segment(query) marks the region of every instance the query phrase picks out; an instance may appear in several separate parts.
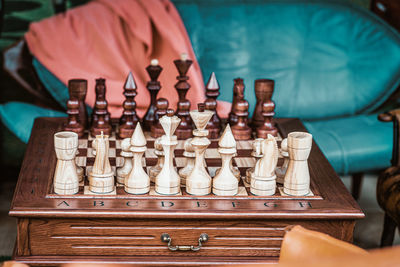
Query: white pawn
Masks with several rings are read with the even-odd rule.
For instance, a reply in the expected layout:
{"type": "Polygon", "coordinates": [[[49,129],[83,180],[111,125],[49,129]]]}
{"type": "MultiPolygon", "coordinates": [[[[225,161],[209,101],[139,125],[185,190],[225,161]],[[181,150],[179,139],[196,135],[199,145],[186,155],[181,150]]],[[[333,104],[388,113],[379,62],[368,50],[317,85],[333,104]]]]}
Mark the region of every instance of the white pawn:
{"type": "Polygon", "coordinates": [[[276,140],[272,135],[268,134],[267,139],[262,141],[262,151],[263,157],[259,159],[256,163],[253,175],[252,175],[250,183],[250,190],[252,194],[261,196],[265,196],[274,195],[276,191],[276,178],[275,171],[277,164],[278,160],[279,152],[278,146],[276,140]]]}
{"type": "Polygon", "coordinates": [[[79,189],[79,180],[76,168],[75,158],[78,146],[78,136],[75,132],[64,131],[54,134],[54,143],[57,160],[57,163],[54,175],[54,192],[57,194],[68,195],[77,193],[79,189]]]}
{"type": "Polygon", "coordinates": [[[307,161],[311,150],[312,144],[312,135],[308,133],[304,132],[293,132],[288,134],[288,140],[287,142],[290,160],[289,159],[289,163],[284,180],[284,193],[289,195],[296,196],[304,196],[310,193],[310,177],[308,165],[307,161]]]}
{"type": "Polygon", "coordinates": [[[222,160],[222,166],[220,170],[213,180],[213,194],[221,196],[232,196],[238,194],[238,180],[232,171],[231,164],[232,159],[236,152],[236,142],[234,138],[229,123],[225,129],[219,141],[219,145],[218,152],[220,153],[222,160]]]}
{"type": "Polygon", "coordinates": [[[146,172],[145,172],[143,168],[142,159],[143,155],[147,148],[146,147],[147,142],[139,122],[138,122],[130,140],[131,145],[130,149],[133,153],[133,164],[132,169],[128,176],[125,179],[125,192],[132,194],[145,194],[149,192],[150,188],[150,179],[146,172]]]}
{"type": "MultiPolygon", "coordinates": [[[[262,141],[265,140],[262,138],[256,138],[252,144],[252,146],[253,150],[251,154],[254,158],[255,156],[256,161],[262,157],[261,148],[262,141]]],[[[252,167],[247,169],[246,172],[246,177],[245,181],[248,183],[250,183],[251,177],[254,172],[254,166],[252,167]]]]}
{"type": "Polygon", "coordinates": [[[187,157],[186,158],[186,162],[185,167],[179,170],[179,174],[181,178],[181,184],[184,185],[186,184],[186,179],[189,174],[190,174],[194,167],[195,157],[195,152],[193,147],[191,144],[192,138],[188,138],[184,143],[184,149],[183,156],[187,157]]]}
{"type": "Polygon", "coordinates": [[[124,157],[124,161],[123,166],[117,169],[117,181],[118,183],[123,185],[125,182],[125,178],[128,176],[132,169],[132,162],[133,154],[130,150],[130,146],[131,146],[130,142],[130,138],[126,138],[122,140],[121,145],[121,151],[120,156],[124,157]]]}
{"type": "Polygon", "coordinates": [[[155,148],[154,152],[155,154],[158,158],[156,165],[153,166],[149,168],[149,172],[150,180],[151,182],[155,182],[155,179],[156,177],[160,172],[164,164],[164,158],[165,160],[163,148],[161,144],[161,136],[154,141],[154,148],[155,148]]]}
{"type": "Polygon", "coordinates": [[[287,138],[286,138],[282,140],[281,145],[280,153],[283,158],[284,158],[284,162],[282,166],[276,168],[277,182],[278,183],[283,184],[284,182],[284,178],[288,167],[289,161],[289,155],[287,143],[287,138]]]}

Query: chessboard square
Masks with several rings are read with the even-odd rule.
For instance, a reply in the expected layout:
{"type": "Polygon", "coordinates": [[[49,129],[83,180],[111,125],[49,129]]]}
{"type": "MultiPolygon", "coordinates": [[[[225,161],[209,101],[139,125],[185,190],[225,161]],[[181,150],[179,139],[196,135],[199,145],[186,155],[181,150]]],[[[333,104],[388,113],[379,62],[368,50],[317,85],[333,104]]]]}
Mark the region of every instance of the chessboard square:
{"type": "Polygon", "coordinates": [[[207,167],[208,172],[211,177],[215,177],[216,173],[217,170],[221,168],[219,167],[207,167]]]}
{"type": "Polygon", "coordinates": [[[176,167],[184,167],[186,165],[187,159],[183,157],[176,157],[175,159],[176,167]]]}
{"type": "Polygon", "coordinates": [[[93,169],[93,166],[87,166],[85,170],[85,176],[88,176],[89,172],[93,169]]]}
{"type": "Polygon", "coordinates": [[[115,140],[113,141],[110,140],[109,143],[109,147],[115,149],[116,147],[116,141],[115,140]]]}
{"type": "Polygon", "coordinates": [[[77,165],[82,167],[86,166],[86,157],[77,156],[75,159],[75,161],[77,165]]]}
{"type": "Polygon", "coordinates": [[[109,154],[107,155],[111,158],[115,158],[116,156],[116,149],[115,148],[111,148],[110,146],[109,150],[109,154]]]}
{"type": "Polygon", "coordinates": [[[157,154],[156,156],[154,152],[156,150],[152,148],[151,149],[147,148],[145,152],[145,157],[148,158],[157,158],[157,154]]]}
{"type": "Polygon", "coordinates": [[[178,143],[175,149],[184,149],[184,146],[185,140],[178,140],[178,143]]]}
{"type": "Polygon", "coordinates": [[[96,193],[89,190],[89,186],[84,186],[84,195],[94,195],[99,196],[112,195],[116,195],[116,189],[114,186],[114,190],[112,192],[106,193],[96,193]]]}
{"type": "Polygon", "coordinates": [[[248,194],[246,188],[242,186],[239,186],[237,195],[235,196],[248,196],[248,194]]]}
{"type": "Polygon", "coordinates": [[[146,140],[150,141],[149,140],[153,141],[156,139],[151,136],[151,132],[146,132],[148,131],[144,132],[144,135],[146,139],[146,140]]]}
{"type": "Polygon", "coordinates": [[[242,141],[240,140],[235,142],[237,142],[237,147],[238,151],[240,149],[252,149],[252,141],[247,141],[249,140],[242,141]]]}
{"type": "Polygon", "coordinates": [[[116,132],[113,131],[109,137],[109,141],[115,141],[117,139],[116,136],[116,132]]]}
{"type": "Polygon", "coordinates": [[[124,158],[122,157],[116,157],[116,167],[120,167],[123,166],[124,162],[124,158]]]}
{"type": "Polygon", "coordinates": [[[255,164],[255,159],[251,157],[236,157],[233,159],[236,164],[236,166],[240,168],[245,167],[253,167],[255,164]]]}
{"type": "Polygon", "coordinates": [[[89,133],[88,138],[88,140],[92,141],[93,140],[96,138],[94,137],[89,133]]]}
{"type": "Polygon", "coordinates": [[[121,149],[121,141],[123,140],[116,140],[115,143],[115,148],[117,149],[121,149]]]}
{"type": "Polygon", "coordinates": [[[87,155],[85,156],[90,157],[95,157],[95,155],[93,153],[94,149],[90,147],[87,149],[87,155]]]}
{"type": "Polygon", "coordinates": [[[208,148],[210,149],[206,149],[205,154],[205,158],[221,158],[220,153],[219,154],[218,149],[214,148],[208,148]]]}
{"type": "Polygon", "coordinates": [[[78,142],[78,148],[87,148],[88,146],[88,140],[86,139],[79,139],[78,142]]]}

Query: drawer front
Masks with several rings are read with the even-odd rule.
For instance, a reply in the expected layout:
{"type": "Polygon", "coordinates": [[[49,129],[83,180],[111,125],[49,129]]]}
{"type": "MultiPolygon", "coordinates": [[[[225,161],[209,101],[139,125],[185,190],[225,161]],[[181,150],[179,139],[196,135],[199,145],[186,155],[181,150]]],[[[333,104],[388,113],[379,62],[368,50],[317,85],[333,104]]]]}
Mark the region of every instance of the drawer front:
{"type": "Polygon", "coordinates": [[[257,221],[247,222],[229,221],[175,220],[153,220],[149,221],[139,220],[101,220],[79,219],[32,219],[29,225],[29,242],[31,255],[63,255],[110,256],[114,255],[129,256],[254,256],[279,257],[279,251],[283,236],[285,227],[282,223],[257,221]],[[167,243],[162,241],[160,236],[166,232],[171,239],[171,246],[192,246],[197,247],[200,235],[204,233],[208,235],[208,240],[202,244],[201,249],[197,251],[187,250],[172,251],[167,247],[167,243]]]}

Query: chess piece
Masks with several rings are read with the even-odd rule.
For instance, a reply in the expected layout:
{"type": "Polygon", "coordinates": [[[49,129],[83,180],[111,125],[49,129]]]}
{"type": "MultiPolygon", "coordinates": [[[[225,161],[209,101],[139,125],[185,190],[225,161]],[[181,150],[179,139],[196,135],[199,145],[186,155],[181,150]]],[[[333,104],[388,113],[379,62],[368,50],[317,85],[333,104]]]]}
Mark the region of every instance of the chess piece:
{"type": "Polygon", "coordinates": [[[232,127],[232,131],[235,139],[238,140],[247,140],[251,139],[252,130],[251,129],[247,124],[248,111],[249,105],[247,101],[243,99],[237,102],[235,107],[234,108],[235,116],[237,117],[237,121],[235,125],[233,126],[232,127]]]}
{"type": "Polygon", "coordinates": [[[238,194],[238,180],[233,173],[231,167],[231,163],[232,159],[236,152],[236,142],[231,131],[229,124],[228,124],[225,129],[218,143],[219,145],[218,152],[220,153],[222,161],[222,166],[218,174],[214,177],[213,182],[213,188],[212,190],[215,195],[224,196],[232,196],[238,194]]]}
{"type": "Polygon", "coordinates": [[[194,148],[191,144],[192,138],[188,138],[190,139],[185,140],[184,145],[184,150],[183,155],[186,159],[186,163],[184,167],[178,171],[181,178],[181,184],[184,185],[186,184],[186,179],[189,174],[190,174],[194,167],[195,157],[195,152],[194,148]]]}
{"type": "Polygon", "coordinates": [[[131,144],[130,143],[130,138],[126,138],[122,140],[121,145],[121,151],[120,155],[124,158],[124,162],[122,167],[117,168],[116,175],[117,179],[117,183],[124,185],[125,181],[125,179],[129,174],[131,171],[133,166],[132,164],[133,154],[130,149],[131,144]]]}
{"type": "Polygon", "coordinates": [[[193,130],[194,137],[191,142],[191,144],[195,151],[195,165],[192,171],[186,179],[186,189],[187,193],[194,195],[207,195],[211,193],[211,178],[206,170],[204,162],[205,153],[206,149],[211,143],[209,139],[207,138],[208,132],[205,128],[208,122],[211,118],[214,113],[205,109],[205,105],[201,102],[198,106],[198,110],[190,111],[190,115],[192,119],[195,124],[197,129],[193,130]]]}
{"type": "Polygon", "coordinates": [[[146,146],[147,142],[142,130],[140,123],[137,123],[133,134],[129,141],[131,145],[130,149],[133,153],[134,156],[132,169],[128,176],[125,179],[124,187],[126,192],[132,194],[147,194],[150,190],[150,179],[146,172],[145,172],[143,167],[142,160],[143,155],[147,148],[146,146]]]}
{"type": "Polygon", "coordinates": [[[276,168],[277,182],[278,183],[283,184],[284,182],[284,178],[288,167],[289,161],[289,155],[287,143],[287,138],[286,138],[282,140],[281,145],[280,153],[281,155],[284,159],[282,166],[276,168]]]}
{"type": "Polygon", "coordinates": [[[217,112],[217,100],[216,100],[220,93],[219,92],[220,87],[217,80],[214,72],[212,72],[206,86],[206,96],[207,98],[205,102],[205,109],[214,112],[214,114],[208,123],[206,127],[206,128],[209,132],[208,138],[213,139],[214,139],[218,138],[221,128],[221,120],[218,115],[217,112]]]}
{"type": "Polygon", "coordinates": [[[126,98],[123,104],[123,112],[121,118],[120,117],[119,136],[121,138],[127,138],[131,137],[135,128],[137,123],[138,123],[139,119],[136,113],[136,103],[134,99],[137,94],[137,87],[133,76],[130,71],[124,85],[124,93],[123,93],[126,98]]]}
{"type": "MultiPolygon", "coordinates": [[[[78,179],[79,183],[83,182],[84,178],[84,170],[80,165],[79,167],[76,163],[76,161],[75,159],[76,170],[78,177],[78,179]]],[[[79,155],[79,151],[77,148],[76,155],[76,156],[79,155]]],[[[76,157],[75,158],[76,160],[76,157]]]]}
{"type": "Polygon", "coordinates": [[[109,193],[115,190],[114,183],[114,173],[111,167],[108,156],[109,152],[109,135],[104,135],[102,131],[100,135],[96,135],[96,139],[92,143],[92,147],[94,150],[96,155],[95,160],[93,167],[89,171],[88,175],[89,185],[89,190],[94,193],[109,193]]]}
{"type": "Polygon", "coordinates": [[[262,141],[262,152],[263,156],[256,163],[253,174],[250,181],[250,192],[255,195],[262,196],[267,196],[274,195],[276,191],[276,177],[275,170],[277,165],[279,152],[277,143],[275,137],[271,135],[268,135],[267,139],[262,141]]]}
{"type": "Polygon", "coordinates": [[[78,146],[78,136],[76,133],[68,131],[59,132],[54,135],[54,145],[57,159],[57,163],[54,175],[54,192],[57,194],[67,195],[76,194],[79,190],[79,180],[76,168],[75,158],[78,146]]]}
{"type": "MultiPolygon", "coordinates": [[[[97,121],[98,118],[96,112],[97,107],[96,106],[96,102],[99,101],[105,101],[106,92],[105,79],[103,78],[99,78],[95,80],[96,84],[95,85],[96,99],[94,107],[92,113],[91,122],[92,126],[96,120],[97,121]]],[[[106,122],[109,122],[110,118],[110,114],[107,109],[107,107],[106,105],[106,109],[107,111],[105,116],[104,114],[104,118],[106,122]]]]}
{"type": "Polygon", "coordinates": [[[176,116],[174,116],[174,112],[171,108],[167,110],[167,115],[160,118],[160,122],[164,130],[165,134],[161,138],[160,142],[163,147],[164,153],[164,164],[160,172],[156,177],[155,187],[155,191],[160,194],[169,195],[175,195],[180,193],[180,178],[173,164],[174,153],[174,149],[178,143],[177,137],[174,133],[179,124],[181,120],[176,116]]]}
{"type": "Polygon", "coordinates": [[[158,158],[156,165],[153,166],[149,168],[149,174],[150,180],[151,182],[155,182],[155,179],[156,177],[160,172],[164,164],[165,157],[164,156],[163,146],[161,144],[161,136],[154,141],[154,148],[155,148],[154,152],[155,154],[158,158]]]}
{"type": "Polygon", "coordinates": [[[159,63],[157,59],[153,59],[150,64],[146,69],[149,75],[151,80],[148,82],[146,87],[150,94],[150,104],[143,118],[143,126],[144,130],[149,131],[151,130],[151,126],[153,125],[155,120],[156,104],[157,95],[161,88],[160,82],[157,80],[163,68],[159,65],[159,63]]]}
{"type": "Polygon", "coordinates": [[[86,107],[83,102],[86,95],[87,85],[87,80],[80,80],[74,79],[76,80],[69,80],[68,83],[69,99],[67,102],[67,110],[68,118],[67,122],[64,126],[64,131],[71,131],[77,133],[78,137],[82,137],[84,133],[85,128],[84,123],[87,124],[87,116],[86,107]]]}
{"type": "MultiPolygon", "coordinates": [[[[256,162],[262,157],[261,148],[262,143],[264,139],[262,138],[256,138],[252,144],[253,151],[251,152],[251,156],[253,156],[256,160],[256,162]]],[[[246,172],[246,177],[245,181],[248,183],[250,183],[251,177],[253,175],[254,171],[254,166],[252,167],[247,169],[246,172]]]]}
{"type": "Polygon", "coordinates": [[[287,141],[287,145],[289,153],[289,162],[287,170],[285,175],[284,182],[284,193],[289,195],[296,196],[304,196],[310,193],[310,177],[308,165],[307,161],[311,150],[312,144],[312,135],[308,133],[304,132],[292,132],[288,134],[287,141]]]}
{"type": "Polygon", "coordinates": [[[277,136],[278,132],[277,128],[274,125],[272,119],[273,121],[273,116],[275,115],[274,108],[275,110],[275,105],[273,101],[269,99],[267,97],[264,103],[263,101],[262,108],[262,115],[264,118],[264,122],[256,129],[257,137],[260,138],[266,138],[268,134],[270,134],[274,136],[277,136]]]}
{"type": "Polygon", "coordinates": [[[186,75],[189,68],[192,64],[192,60],[187,60],[187,54],[183,53],[181,56],[181,59],[173,61],[179,73],[179,76],[177,76],[178,81],[175,85],[176,90],[178,91],[179,99],[177,105],[177,109],[176,114],[181,121],[176,131],[176,135],[178,139],[182,140],[186,140],[192,136],[192,122],[189,114],[191,103],[186,97],[187,92],[190,88],[190,84],[186,81],[190,78],[186,75]]]}
{"type": "Polygon", "coordinates": [[[156,106],[155,119],[154,123],[151,127],[151,135],[153,138],[157,138],[162,136],[164,133],[163,126],[162,128],[160,121],[159,123],[159,118],[160,118],[167,114],[168,104],[169,106],[168,100],[164,98],[158,98],[156,102],[156,106]]]}
{"type": "Polygon", "coordinates": [[[111,131],[112,129],[110,123],[110,115],[107,109],[107,102],[105,97],[106,95],[105,79],[99,78],[101,79],[96,79],[96,100],[92,116],[92,125],[90,131],[91,135],[94,136],[100,135],[103,132],[104,135],[111,135],[111,131]]]}
{"type": "Polygon", "coordinates": [[[235,78],[237,79],[234,79],[233,96],[231,111],[229,114],[228,121],[230,124],[231,125],[235,125],[237,122],[237,117],[234,110],[237,105],[237,102],[244,99],[244,84],[243,79],[239,78],[235,78]]]}
{"type": "MultiPolygon", "coordinates": [[[[263,103],[267,101],[270,105],[275,102],[271,100],[274,90],[274,80],[268,79],[256,79],[255,82],[254,88],[256,97],[256,103],[251,123],[251,127],[255,130],[263,124],[264,120],[264,118],[262,114],[263,110],[263,103]]],[[[267,135],[266,134],[265,137],[261,137],[265,139],[267,135]]],[[[273,105],[274,107],[275,109],[275,105],[273,105]]]]}

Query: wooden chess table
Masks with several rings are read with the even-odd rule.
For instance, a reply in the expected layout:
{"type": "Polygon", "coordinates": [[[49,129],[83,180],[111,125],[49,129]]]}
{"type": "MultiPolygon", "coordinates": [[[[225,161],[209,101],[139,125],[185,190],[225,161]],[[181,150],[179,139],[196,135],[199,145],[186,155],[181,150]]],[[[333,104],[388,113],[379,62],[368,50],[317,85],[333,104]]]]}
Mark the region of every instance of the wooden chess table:
{"type": "MultiPolygon", "coordinates": [[[[104,195],[94,194],[87,190],[87,182],[82,183],[76,195],[63,196],[53,193],[53,178],[56,162],[53,139],[54,133],[62,130],[63,118],[39,118],[35,122],[22,166],[9,215],[18,218],[18,231],[13,260],[36,265],[52,265],[75,261],[82,262],[127,263],[186,265],[205,264],[265,262],[277,262],[285,226],[298,224],[310,229],[326,233],[339,239],[351,242],[356,219],[362,219],[364,215],[314,141],[309,160],[311,183],[311,194],[303,197],[285,196],[279,186],[275,195],[267,197],[251,195],[243,178],[239,185],[239,194],[231,197],[210,195],[206,196],[189,196],[182,187],[182,194],[175,196],[159,195],[152,190],[147,195],[131,195],[126,193],[122,186],[117,186],[115,191],[104,195]]],[[[251,141],[238,141],[238,154],[233,163],[244,177],[247,168],[256,162],[251,156],[251,141]]],[[[90,146],[92,138],[86,134],[79,142],[77,163],[87,171],[94,162],[90,146]]],[[[277,126],[282,139],[291,131],[307,131],[299,119],[277,119],[277,126]]],[[[217,152],[217,139],[212,141],[206,153],[206,162],[209,173],[214,172],[222,164],[217,152]]],[[[110,137],[110,161],[114,168],[122,165],[118,138],[110,137]]],[[[144,155],[146,168],[156,164],[157,159],[154,153],[154,139],[148,138],[148,149],[144,155]]],[[[177,144],[174,162],[178,169],[184,166],[183,145],[177,144]]]]}

